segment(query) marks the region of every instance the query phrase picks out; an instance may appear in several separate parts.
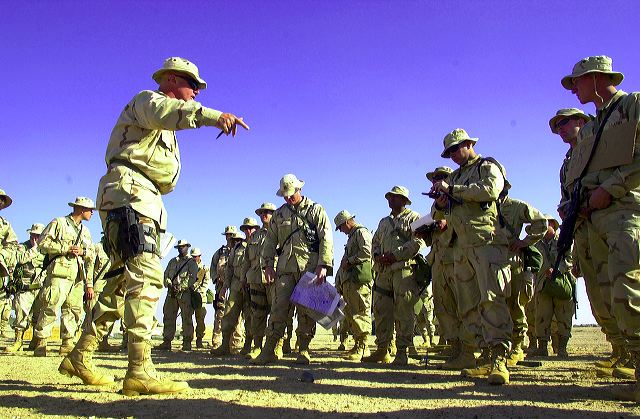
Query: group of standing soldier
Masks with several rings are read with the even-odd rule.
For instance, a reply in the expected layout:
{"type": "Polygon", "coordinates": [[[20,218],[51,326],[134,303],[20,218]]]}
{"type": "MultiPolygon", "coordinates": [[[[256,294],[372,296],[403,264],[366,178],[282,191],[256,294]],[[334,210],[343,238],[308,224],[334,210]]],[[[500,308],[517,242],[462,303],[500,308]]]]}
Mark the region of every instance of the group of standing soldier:
{"type": "MultiPolygon", "coordinates": [[[[575,305],[575,277],[583,275],[594,316],[614,349],[611,358],[597,363],[600,374],[637,379],[640,370],[640,254],[638,250],[640,197],[640,158],[635,144],[640,116],[640,94],[616,91],[623,74],[613,71],[610,57],[596,56],[581,60],[561,83],[584,104],[594,102],[598,114],[594,118],[575,108],[560,109],[549,121],[550,130],[570,146],[560,172],[562,198],[558,210],[563,223],[562,234],[576,237],[573,252],[560,237],[560,221],[511,196],[505,167],[494,158],[482,156],[475,151],[477,140],[458,128],[444,136],[442,157],[455,162],[456,170],[442,165],[426,175],[431,184],[431,222],[419,229],[411,227],[421,216],[412,209],[408,189],[397,184],[385,194],[391,213],[381,219],[373,235],[345,209],[334,217],[335,229],[347,235],[347,244],[335,276],[336,286],[346,302],[343,331],[352,334],[356,343],[345,355],[350,360],[408,365],[418,321],[426,344],[433,335],[432,319],[423,313],[431,292],[418,281],[422,247],[432,248],[426,260],[431,269],[433,308],[441,340],[450,357],[442,366],[501,385],[509,382],[509,368],[524,360],[525,354],[547,356],[550,339],[558,356],[566,357],[575,305]],[[368,350],[373,317],[375,324],[375,351],[368,350]]],[[[175,130],[213,126],[235,135],[238,125],[248,128],[241,118],[204,107],[193,99],[206,85],[194,63],[172,56],[153,76],[160,90],[140,92],[124,109],[111,135],[106,156],[107,172],[100,182],[97,203],[106,237],[96,246],[81,221],[88,221],[95,207],[90,199],[78,197],[69,216],[55,219],[47,226],[33,224],[28,241],[20,245],[8,222],[0,217],[0,232],[3,275],[11,274],[22,281],[14,301],[16,314],[15,343],[8,351],[20,351],[24,332],[33,318],[35,355],[45,355],[57,311],[61,309],[62,362],[58,371],[92,385],[111,384],[114,378],[96,371],[90,358],[119,318],[127,329],[129,365],[122,387],[126,395],[180,392],[189,385],[160,378],[152,367],[150,342],[155,310],[164,284],[168,291],[164,306],[164,341],[157,349],[171,350],[178,310],[183,318],[182,349],[191,351],[196,315],[196,348],[203,348],[205,305],[213,302],[215,312],[212,355],[225,356],[237,350],[259,366],[276,361],[292,348],[294,306],[289,298],[304,272],[312,272],[320,283],[333,274],[333,229],[324,208],[301,193],[305,183],[290,173],[282,178],[276,194],[286,202],[279,207],[267,202],[254,211],[262,225],[251,217],[245,218],[239,232],[233,225],[224,230],[226,242],[212,257],[210,268],[203,266],[201,251],[182,239],[176,246],[179,253],[162,273],[159,254],[160,234],[166,227],[166,213],[160,197],[174,189],[181,168],[175,130]],[[75,347],[73,339],[79,328],[83,296],[88,317],[75,347]],[[217,288],[214,296],[207,293],[212,279],[217,288]]],[[[315,313],[297,305],[296,363],[311,363],[310,344],[316,332],[315,313]]],[[[640,401],[640,382],[632,390],[619,393],[622,398],[640,401]]],[[[11,199],[0,190],[0,209],[11,205],[11,199]]],[[[1,303],[3,320],[7,318],[6,298],[1,303]]]]}

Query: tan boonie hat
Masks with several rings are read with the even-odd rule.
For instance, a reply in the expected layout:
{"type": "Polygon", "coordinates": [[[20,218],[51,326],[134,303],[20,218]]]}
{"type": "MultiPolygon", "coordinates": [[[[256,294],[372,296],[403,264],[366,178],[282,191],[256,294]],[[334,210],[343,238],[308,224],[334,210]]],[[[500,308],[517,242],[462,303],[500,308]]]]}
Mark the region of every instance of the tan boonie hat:
{"type": "Polygon", "coordinates": [[[551,130],[554,134],[558,133],[556,126],[557,122],[567,117],[575,117],[583,119],[585,122],[589,122],[591,118],[587,115],[581,110],[576,108],[564,108],[557,111],[556,115],[550,119],[549,124],[551,130]]]}
{"type": "Polygon", "coordinates": [[[173,247],[176,248],[184,246],[191,247],[191,245],[188,241],[184,239],[180,239],[176,245],[173,247]]]}
{"type": "Polygon", "coordinates": [[[230,225],[225,227],[225,231],[222,233],[220,234],[225,235],[230,234],[234,235],[238,233],[238,231],[237,227],[233,225],[230,225]]]}
{"type": "Polygon", "coordinates": [[[404,197],[409,205],[411,205],[411,201],[409,198],[409,191],[406,187],[396,185],[398,186],[393,186],[390,191],[385,194],[385,198],[388,199],[390,194],[391,195],[399,195],[404,197]]]}
{"type": "Polygon", "coordinates": [[[285,174],[280,181],[280,188],[277,190],[276,195],[281,197],[294,195],[296,189],[300,189],[304,186],[305,182],[299,179],[293,174],[285,174]]]}
{"type": "Polygon", "coordinates": [[[41,234],[43,231],[45,227],[43,224],[37,223],[33,223],[35,224],[32,224],[31,228],[27,230],[27,233],[32,234],[41,234]]]}
{"type": "Polygon", "coordinates": [[[450,158],[448,150],[452,147],[461,143],[465,141],[470,141],[475,144],[478,140],[478,138],[471,138],[464,129],[458,128],[445,136],[443,142],[444,150],[440,156],[444,158],[450,158]]]}
{"type": "Polygon", "coordinates": [[[196,247],[193,247],[190,251],[190,255],[193,257],[200,256],[202,255],[201,252],[200,248],[196,247]]]}
{"type": "Polygon", "coordinates": [[[73,203],[69,201],[68,205],[72,207],[76,207],[76,206],[94,210],[98,209],[95,206],[94,201],[89,198],[85,197],[77,197],[73,203]]]}
{"type": "Polygon", "coordinates": [[[346,210],[342,210],[335,216],[334,221],[336,228],[335,230],[337,231],[341,225],[345,223],[350,219],[351,219],[355,218],[355,214],[351,214],[346,210]]]}
{"type": "Polygon", "coordinates": [[[243,230],[244,228],[259,227],[259,225],[255,219],[251,217],[248,217],[243,220],[243,224],[240,226],[240,230],[243,230]]]}
{"type": "Polygon", "coordinates": [[[550,222],[554,222],[556,225],[556,229],[559,228],[560,224],[558,220],[553,216],[550,214],[545,214],[544,217],[550,222]]]}
{"type": "Polygon", "coordinates": [[[441,174],[450,175],[453,171],[453,169],[446,166],[440,166],[442,167],[437,167],[434,171],[430,172],[427,173],[426,176],[429,181],[433,181],[433,177],[437,174],[441,174]]]}
{"type": "Polygon", "coordinates": [[[0,189],[0,209],[2,209],[6,208],[12,204],[12,199],[8,196],[4,190],[0,189]]]}
{"type": "Polygon", "coordinates": [[[191,62],[183,58],[177,57],[170,57],[165,60],[162,68],[153,73],[152,78],[159,84],[161,81],[163,74],[167,72],[174,72],[185,73],[198,82],[199,89],[202,90],[207,87],[207,83],[199,76],[199,72],[197,66],[191,62]]]}
{"type": "Polygon", "coordinates": [[[241,232],[237,231],[234,234],[233,232],[231,237],[232,239],[243,240],[245,238],[241,232]]]}
{"type": "Polygon", "coordinates": [[[258,215],[259,216],[261,212],[266,211],[270,211],[272,212],[276,210],[276,206],[272,203],[268,202],[264,202],[259,208],[255,210],[256,215],[258,215]]]}
{"type": "Polygon", "coordinates": [[[612,59],[607,56],[602,55],[598,56],[591,56],[583,59],[573,66],[572,74],[566,76],[561,79],[561,83],[564,88],[571,91],[574,87],[573,78],[579,77],[585,74],[594,73],[602,73],[611,75],[614,87],[620,84],[624,78],[623,73],[612,71],[612,59]]]}

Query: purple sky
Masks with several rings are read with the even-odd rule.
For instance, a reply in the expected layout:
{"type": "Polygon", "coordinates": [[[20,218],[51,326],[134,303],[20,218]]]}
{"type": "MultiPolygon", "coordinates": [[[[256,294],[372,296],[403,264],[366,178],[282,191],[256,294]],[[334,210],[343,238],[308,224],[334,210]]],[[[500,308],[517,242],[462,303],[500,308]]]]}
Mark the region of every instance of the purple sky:
{"type": "MultiPolygon", "coordinates": [[[[304,194],[324,205],[331,219],[345,207],[372,230],[389,211],[383,194],[396,183],[409,187],[415,209],[424,214],[432,203],[418,193],[427,189],[425,173],[436,166],[453,163],[440,158],[444,134],[460,126],[479,139],[477,151],[497,158],[506,166],[514,197],[528,201],[544,212],[554,212],[558,199],[558,170],[566,149],[558,137],[550,133],[547,122],[559,107],[580,106],[575,97],[561,87],[560,80],[581,57],[606,53],[614,59],[614,68],[626,75],[622,90],[638,90],[640,75],[636,25],[630,23],[640,12],[640,2],[624,1],[585,1],[548,2],[301,1],[225,2],[15,2],[3,8],[4,94],[0,127],[3,156],[0,184],[14,199],[14,204],[0,214],[10,220],[22,240],[32,222],[46,222],[69,211],[66,203],[79,194],[95,198],[97,183],[105,170],[104,157],[109,134],[123,106],[140,90],[157,88],[150,76],[168,56],[182,56],[195,62],[210,86],[197,97],[204,105],[243,116],[253,129],[236,137],[216,140],[217,130],[208,128],[179,134],[183,168],[177,190],[165,198],[171,232],[202,248],[206,262],[222,243],[221,232],[226,224],[240,224],[262,201],[282,202],[274,195],[280,176],[291,171],[307,182],[304,194]]],[[[579,313],[579,322],[592,321],[585,295],[579,313]]],[[[344,235],[336,232],[336,261],[341,257],[344,235]]],[[[97,216],[89,225],[95,240],[101,235],[97,216]]]]}

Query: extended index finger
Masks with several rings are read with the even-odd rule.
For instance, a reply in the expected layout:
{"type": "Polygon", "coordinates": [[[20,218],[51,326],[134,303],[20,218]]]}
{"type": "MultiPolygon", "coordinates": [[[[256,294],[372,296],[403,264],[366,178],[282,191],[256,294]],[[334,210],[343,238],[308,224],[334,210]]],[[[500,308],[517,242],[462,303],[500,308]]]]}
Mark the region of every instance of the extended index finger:
{"type": "Polygon", "coordinates": [[[236,118],[236,122],[239,126],[240,125],[247,130],[250,130],[250,128],[243,120],[243,118],[236,118]]]}

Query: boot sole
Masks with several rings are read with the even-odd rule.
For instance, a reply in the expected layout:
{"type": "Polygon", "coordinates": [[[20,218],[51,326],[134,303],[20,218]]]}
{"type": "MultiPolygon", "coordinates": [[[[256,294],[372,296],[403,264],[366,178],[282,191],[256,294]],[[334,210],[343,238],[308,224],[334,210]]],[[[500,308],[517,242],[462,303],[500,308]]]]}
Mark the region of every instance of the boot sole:
{"type": "Polygon", "coordinates": [[[154,395],[175,394],[180,393],[190,389],[188,386],[187,388],[179,390],[158,393],[150,392],[144,392],[133,390],[122,390],[122,394],[128,397],[134,397],[143,395],[144,396],[150,395],[154,395]]]}

